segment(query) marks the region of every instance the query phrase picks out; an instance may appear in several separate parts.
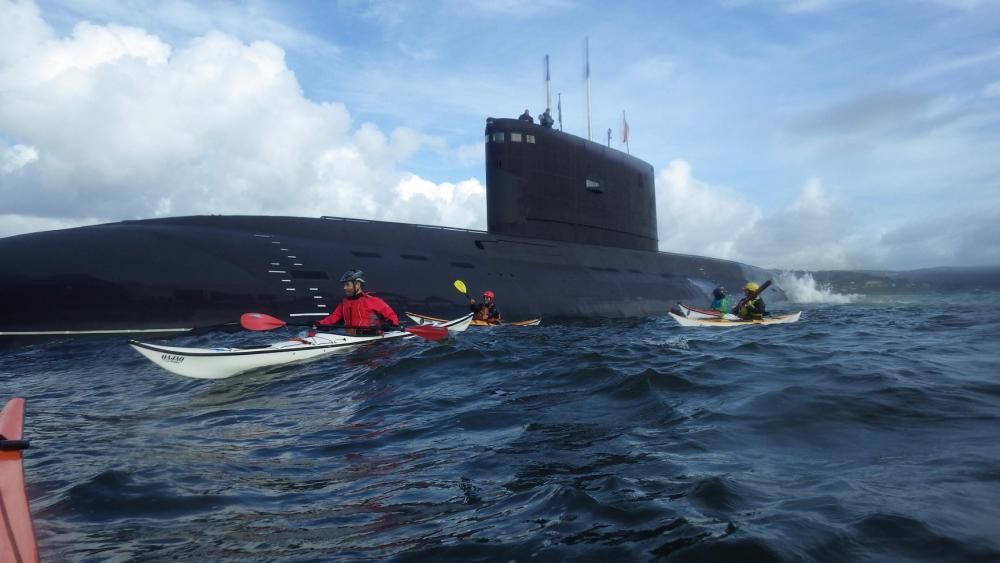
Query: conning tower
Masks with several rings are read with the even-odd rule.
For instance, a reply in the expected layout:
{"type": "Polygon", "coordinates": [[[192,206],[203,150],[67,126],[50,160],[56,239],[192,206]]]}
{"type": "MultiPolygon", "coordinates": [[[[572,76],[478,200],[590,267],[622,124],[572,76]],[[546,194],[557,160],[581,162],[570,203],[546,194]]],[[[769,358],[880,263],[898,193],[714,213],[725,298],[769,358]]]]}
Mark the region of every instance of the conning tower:
{"type": "Polygon", "coordinates": [[[519,120],[488,118],[486,128],[487,223],[489,233],[512,235],[647,251],[658,251],[654,179],[651,165],[622,152],[558,130],[519,120]]]}

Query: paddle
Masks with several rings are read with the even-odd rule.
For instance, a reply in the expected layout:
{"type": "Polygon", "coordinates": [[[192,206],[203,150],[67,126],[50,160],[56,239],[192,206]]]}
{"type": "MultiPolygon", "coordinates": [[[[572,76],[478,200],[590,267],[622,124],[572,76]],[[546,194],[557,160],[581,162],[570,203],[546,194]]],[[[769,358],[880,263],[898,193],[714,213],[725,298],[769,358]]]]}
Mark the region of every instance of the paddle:
{"type": "MultiPolygon", "coordinates": [[[[244,313],[240,318],[241,326],[247,330],[258,331],[264,331],[271,330],[285,326],[311,326],[311,324],[293,323],[286,322],[269,315],[258,313],[244,313]]],[[[403,330],[420,337],[433,341],[439,341],[447,338],[449,334],[448,329],[444,327],[428,326],[403,327],[403,330]]]]}
{"type": "Polygon", "coordinates": [[[768,279],[764,283],[760,285],[757,291],[752,294],[751,299],[755,299],[757,297],[766,289],[772,284],[772,280],[768,279]]]}
{"type": "Polygon", "coordinates": [[[285,326],[311,326],[311,323],[306,324],[298,323],[288,323],[269,315],[258,313],[244,313],[240,318],[240,324],[244,329],[254,331],[266,331],[271,330],[285,326]]]}
{"type": "Polygon", "coordinates": [[[772,280],[769,279],[759,286],[757,290],[750,295],[741,300],[737,305],[738,308],[740,302],[741,304],[744,300],[748,301],[752,301],[757,298],[760,294],[772,284],[772,280]]]}
{"type": "Polygon", "coordinates": [[[16,451],[26,449],[30,447],[30,441],[26,440],[4,440],[2,435],[0,435],[0,451],[16,451]]]}

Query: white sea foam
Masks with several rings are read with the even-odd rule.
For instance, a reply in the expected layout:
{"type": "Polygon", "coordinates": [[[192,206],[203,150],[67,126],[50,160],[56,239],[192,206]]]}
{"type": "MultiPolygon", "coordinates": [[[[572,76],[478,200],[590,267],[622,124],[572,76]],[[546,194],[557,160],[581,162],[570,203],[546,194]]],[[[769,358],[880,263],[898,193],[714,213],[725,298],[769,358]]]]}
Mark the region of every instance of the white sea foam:
{"type": "Polygon", "coordinates": [[[853,302],[860,297],[855,294],[840,294],[832,292],[828,287],[818,287],[816,281],[810,273],[798,274],[791,272],[783,272],[776,277],[775,282],[785,293],[789,301],[799,303],[817,303],[840,304],[853,302]]]}

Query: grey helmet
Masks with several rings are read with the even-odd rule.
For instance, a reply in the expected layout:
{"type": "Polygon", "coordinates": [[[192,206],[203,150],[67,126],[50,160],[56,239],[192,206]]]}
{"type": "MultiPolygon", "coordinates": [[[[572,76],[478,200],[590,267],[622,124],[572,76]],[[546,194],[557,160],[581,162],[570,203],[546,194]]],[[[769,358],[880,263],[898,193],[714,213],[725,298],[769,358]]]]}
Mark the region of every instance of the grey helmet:
{"type": "Polygon", "coordinates": [[[365,284],[364,276],[364,272],[360,270],[349,270],[343,274],[340,279],[340,282],[356,281],[365,284]]]}

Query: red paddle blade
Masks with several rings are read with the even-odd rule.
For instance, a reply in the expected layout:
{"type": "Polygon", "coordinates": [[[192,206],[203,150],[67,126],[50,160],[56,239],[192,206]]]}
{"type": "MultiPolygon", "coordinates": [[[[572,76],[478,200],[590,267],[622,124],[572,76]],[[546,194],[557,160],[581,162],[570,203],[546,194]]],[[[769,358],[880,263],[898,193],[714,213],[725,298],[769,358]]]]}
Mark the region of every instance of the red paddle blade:
{"type": "Polygon", "coordinates": [[[259,313],[244,313],[240,318],[240,324],[245,329],[255,331],[263,331],[275,329],[286,325],[287,323],[281,320],[271,316],[259,313]]]}
{"type": "Polygon", "coordinates": [[[449,336],[449,332],[447,328],[435,326],[420,326],[408,327],[404,329],[405,331],[426,339],[434,341],[439,341],[445,339],[449,336]]]}

